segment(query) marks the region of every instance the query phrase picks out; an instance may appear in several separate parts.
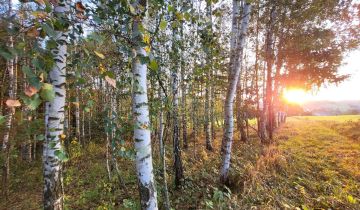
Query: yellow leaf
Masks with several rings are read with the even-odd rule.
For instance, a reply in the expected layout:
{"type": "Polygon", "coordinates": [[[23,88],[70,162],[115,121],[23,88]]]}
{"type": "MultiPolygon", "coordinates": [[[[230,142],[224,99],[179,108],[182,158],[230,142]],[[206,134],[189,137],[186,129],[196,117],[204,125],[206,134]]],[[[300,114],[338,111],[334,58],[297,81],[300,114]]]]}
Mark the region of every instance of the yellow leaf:
{"type": "Polygon", "coordinates": [[[148,129],[148,125],[144,123],[145,124],[141,124],[139,127],[143,129],[148,129]]]}
{"type": "Polygon", "coordinates": [[[44,80],[44,76],[42,72],[39,77],[40,78],[40,82],[43,82],[44,80]]]}
{"type": "Polygon", "coordinates": [[[102,53],[95,51],[94,52],[95,54],[102,59],[105,59],[105,57],[102,53]]]}
{"type": "Polygon", "coordinates": [[[113,79],[107,76],[105,76],[105,79],[109,84],[115,88],[116,88],[116,81],[113,79]]]}
{"type": "Polygon", "coordinates": [[[40,5],[45,5],[45,4],[44,0],[36,0],[34,1],[40,5]]]}
{"type": "Polygon", "coordinates": [[[6,105],[9,107],[17,107],[21,106],[21,104],[19,100],[15,100],[9,99],[6,101],[6,105]]]}
{"type": "Polygon", "coordinates": [[[32,15],[36,17],[37,18],[41,19],[45,19],[48,15],[48,13],[40,11],[36,11],[32,12],[32,15]]]}
{"type": "Polygon", "coordinates": [[[99,66],[99,71],[102,75],[105,71],[105,70],[104,66],[100,63],[99,66]]]}
{"type": "Polygon", "coordinates": [[[146,33],[143,37],[143,39],[144,43],[149,44],[150,44],[150,36],[147,34],[146,33]]]}
{"type": "Polygon", "coordinates": [[[129,3],[129,7],[131,14],[135,15],[136,13],[135,8],[130,4],[129,3]]]}
{"type": "Polygon", "coordinates": [[[58,136],[62,139],[65,139],[66,137],[66,135],[65,134],[61,134],[58,136]]]}
{"type": "Polygon", "coordinates": [[[79,102],[72,102],[72,105],[73,103],[76,107],[80,107],[78,106],[80,105],[79,102]]]}
{"type": "Polygon", "coordinates": [[[151,49],[148,45],[147,47],[146,45],[145,50],[148,54],[149,53],[151,49]]]}

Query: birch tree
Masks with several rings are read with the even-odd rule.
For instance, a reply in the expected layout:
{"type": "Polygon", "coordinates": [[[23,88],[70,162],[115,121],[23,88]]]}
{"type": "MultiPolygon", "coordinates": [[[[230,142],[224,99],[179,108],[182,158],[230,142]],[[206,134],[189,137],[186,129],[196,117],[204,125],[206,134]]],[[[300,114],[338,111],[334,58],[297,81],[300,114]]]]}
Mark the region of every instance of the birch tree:
{"type": "Polygon", "coordinates": [[[206,147],[209,151],[213,150],[212,141],[211,120],[211,89],[214,88],[210,86],[213,67],[212,56],[212,45],[211,47],[212,41],[212,26],[213,28],[212,19],[212,3],[211,1],[207,1],[206,9],[206,13],[208,21],[209,21],[205,32],[205,52],[207,55],[207,63],[206,76],[205,97],[205,129],[206,147]]]}
{"type": "MultiPolygon", "coordinates": [[[[13,117],[15,113],[15,107],[13,106],[16,101],[15,96],[16,98],[16,80],[14,68],[14,59],[11,59],[6,62],[6,67],[8,74],[9,80],[8,95],[9,99],[7,101],[7,114],[5,124],[5,133],[3,138],[2,149],[2,153],[4,161],[3,166],[3,174],[2,178],[3,194],[7,197],[8,186],[8,182],[10,167],[10,134],[13,122],[13,117]]],[[[9,48],[14,48],[14,42],[13,37],[11,34],[9,37],[8,44],[9,48]]],[[[12,4],[11,0],[8,0],[8,17],[10,18],[12,11],[12,4]]],[[[10,22],[9,26],[11,29],[12,25],[10,22]]]]}
{"type": "Polygon", "coordinates": [[[140,195],[141,208],[149,210],[158,209],[157,202],[157,194],[154,180],[151,147],[151,141],[150,124],[147,91],[147,65],[141,62],[140,58],[147,56],[143,43],[143,37],[140,29],[143,25],[143,20],[147,7],[146,1],[138,0],[133,3],[132,6],[136,12],[136,16],[133,18],[132,29],[134,48],[136,52],[136,56],[133,60],[132,64],[133,82],[133,86],[132,105],[134,121],[134,136],[136,155],[136,168],[138,179],[138,184],[140,195]]]}
{"type": "Polygon", "coordinates": [[[241,53],[244,45],[248,27],[249,23],[251,7],[250,3],[243,0],[233,0],[232,19],[232,24],[230,46],[230,50],[229,79],[229,85],[227,91],[224,107],[224,121],[225,123],[221,149],[222,157],[222,162],[220,172],[220,181],[224,184],[228,178],[228,174],[230,166],[231,154],[231,150],[234,130],[233,107],[240,71],[240,64],[241,53]],[[240,13],[240,8],[243,3],[243,6],[242,17],[240,13]],[[240,29],[238,26],[241,19],[241,24],[240,29]]]}
{"type": "MultiPolygon", "coordinates": [[[[51,84],[45,83],[42,88],[47,91],[48,97],[47,95],[48,102],[46,102],[45,121],[46,132],[43,150],[44,199],[44,209],[63,209],[64,196],[63,194],[62,171],[62,161],[65,157],[65,153],[61,142],[61,138],[64,138],[65,100],[66,96],[66,67],[68,30],[66,25],[64,23],[62,30],[58,29],[53,37],[57,44],[57,45],[52,51],[55,63],[48,76],[49,83],[51,84]]],[[[63,0],[54,5],[54,17],[66,21],[66,16],[70,9],[69,1],[63,0]]]]}

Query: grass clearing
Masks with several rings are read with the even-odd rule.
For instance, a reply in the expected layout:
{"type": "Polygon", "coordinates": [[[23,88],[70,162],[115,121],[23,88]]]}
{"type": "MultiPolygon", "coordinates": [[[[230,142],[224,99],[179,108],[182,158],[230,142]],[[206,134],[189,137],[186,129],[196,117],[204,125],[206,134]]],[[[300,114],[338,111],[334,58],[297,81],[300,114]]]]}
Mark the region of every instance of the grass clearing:
{"type": "MultiPolygon", "coordinates": [[[[168,179],[170,194],[171,206],[175,209],[294,209],[347,209],[355,210],[360,209],[360,142],[357,138],[360,116],[333,116],[329,117],[290,117],[287,121],[276,133],[276,143],[265,147],[261,145],[256,135],[251,133],[250,142],[244,143],[239,141],[239,134],[235,133],[229,189],[225,189],[218,185],[220,158],[220,144],[222,136],[220,130],[217,134],[213,152],[207,152],[205,148],[205,136],[198,135],[195,151],[192,142],[189,149],[182,152],[186,179],[183,187],[176,190],[173,183],[171,144],[167,149],[168,179]]],[[[86,147],[86,152],[78,148],[79,144],[71,144],[70,154],[73,158],[65,166],[65,175],[64,180],[67,209],[139,209],[138,194],[134,165],[131,161],[119,159],[119,165],[126,184],[126,188],[122,187],[116,179],[109,181],[107,177],[105,155],[105,147],[102,143],[96,144],[92,143],[86,147]]],[[[0,209],[41,209],[42,188],[41,160],[29,164],[20,160],[19,156],[13,156],[12,161],[12,175],[10,190],[10,199],[6,208],[4,198],[0,198],[0,209]]],[[[154,172],[157,179],[157,185],[160,205],[162,205],[162,189],[157,145],[154,141],[154,159],[155,165],[154,172]]]]}

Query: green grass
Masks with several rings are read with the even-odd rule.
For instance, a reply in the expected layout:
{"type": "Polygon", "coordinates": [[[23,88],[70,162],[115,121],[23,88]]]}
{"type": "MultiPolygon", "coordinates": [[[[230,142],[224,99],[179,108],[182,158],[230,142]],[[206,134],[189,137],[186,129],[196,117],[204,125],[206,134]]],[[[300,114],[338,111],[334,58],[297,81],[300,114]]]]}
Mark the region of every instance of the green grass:
{"type": "MultiPolygon", "coordinates": [[[[169,144],[167,150],[168,177],[171,205],[174,209],[302,209],[360,209],[360,116],[343,116],[315,117],[291,117],[275,132],[276,143],[269,146],[263,146],[255,134],[251,133],[250,141],[246,143],[240,142],[238,132],[234,134],[233,152],[229,187],[231,192],[221,187],[218,183],[220,160],[221,129],[217,134],[213,152],[207,152],[205,148],[205,135],[199,135],[194,149],[191,138],[190,148],[182,152],[186,179],[183,188],[175,189],[173,181],[171,145],[169,144]]],[[[119,159],[119,163],[126,185],[124,189],[116,180],[108,181],[105,163],[105,145],[92,143],[84,150],[79,148],[77,144],[71,144],[70,154],[73,158],[65,165],[65,173],[64,180],[67,209],[138,209],[138,194],[134,164],[129,160],[119,159]]],[[[13,156],[12,163],[10,193],[10,199],[6,208],[4,199],[0,197],[0,209],[41,209],[42,190],[41,159],[29,164],[20,160],[20,157],[13,156]]],[[[154,170],[161,207],[163,199],[158,152],[158,145],[154,142],[154,170]]]]}

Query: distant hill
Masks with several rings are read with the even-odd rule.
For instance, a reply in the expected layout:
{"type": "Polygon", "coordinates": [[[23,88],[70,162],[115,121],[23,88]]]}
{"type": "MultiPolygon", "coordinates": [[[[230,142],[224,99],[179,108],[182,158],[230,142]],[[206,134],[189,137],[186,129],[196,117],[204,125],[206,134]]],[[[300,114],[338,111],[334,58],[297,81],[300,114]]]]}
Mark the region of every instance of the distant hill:
{"type": "Polygon", "coordinates": [[[335,115],[356,114],[360,114],[360,101],[311,101],[302,105],[303,108],[305,112],[310,113],[313,115],[318,116],[335,115]]]}

